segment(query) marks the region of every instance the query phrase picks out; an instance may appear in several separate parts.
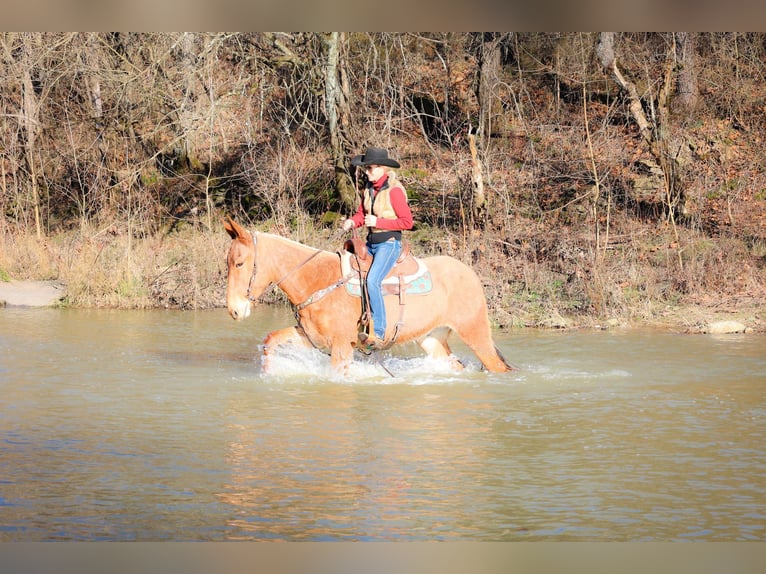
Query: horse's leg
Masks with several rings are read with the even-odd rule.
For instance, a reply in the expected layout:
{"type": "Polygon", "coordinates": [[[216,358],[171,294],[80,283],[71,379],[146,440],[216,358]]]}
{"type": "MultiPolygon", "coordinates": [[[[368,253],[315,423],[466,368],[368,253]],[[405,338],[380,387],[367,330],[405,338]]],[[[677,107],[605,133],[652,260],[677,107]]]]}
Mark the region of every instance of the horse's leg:
{"type": "Polygon", "coordinates": [[[491,330],[488,320],[485,315],[477,317],[468,325],[458,330],[458,334],[463,341],[476,355],[483,365],[485,369],[491,372],[505,372],[513,370],[513,367],[502,357],[492,339],[491,330]]]}
{"type": "Polygon", "coordinates": [[[353,347],[347,340],[339,341],[336,340],[333,344],[331,350],[331,364],[334,370],[345,376],[348,375],[348,370],[353,358],[353,347]]]}
{"type": "Polygon", "coordinates": [[[268,334],[263,343],[262,371],[268,372],[269,368],[269,355],[277,348],[284,345],[292,345],[313,348],[313,346],[301,328],[296,326],[286,328],[274,331],[268,334]]]}
{"type": "Polygon", "coordinates": [[[430,358],[439,359],[448,359],[453,369],[461,371],[464,367],[461,361],[453,355],[447,341],[448,336],[451,331],[447,328],[438,328],[431,332],[421,340],[417,342],[430,358]]]}

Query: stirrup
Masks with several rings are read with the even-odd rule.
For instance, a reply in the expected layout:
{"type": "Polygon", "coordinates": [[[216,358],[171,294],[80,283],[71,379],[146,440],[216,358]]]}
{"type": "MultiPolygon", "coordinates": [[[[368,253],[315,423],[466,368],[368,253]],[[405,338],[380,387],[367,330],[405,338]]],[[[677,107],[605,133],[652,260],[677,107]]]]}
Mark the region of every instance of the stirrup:
{"type": "Polygon", "coordinates": [[[358,332],[359,350],[366,354],[369,354],[375,351],[381,351],[386,350],[392,346],[393,341],[384,341],[373,335],[373,340],[370,341],[371,337],[364,331],[358,332]]]}

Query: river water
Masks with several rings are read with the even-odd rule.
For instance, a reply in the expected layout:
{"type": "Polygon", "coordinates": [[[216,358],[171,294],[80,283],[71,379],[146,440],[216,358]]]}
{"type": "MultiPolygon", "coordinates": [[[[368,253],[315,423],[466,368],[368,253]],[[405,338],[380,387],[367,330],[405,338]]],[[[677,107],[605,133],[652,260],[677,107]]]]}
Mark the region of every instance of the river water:
{"type": "Polygon", "coordinates": [[[200,312],[6,308],[0,310],[0,541],[83,540],[364,540],[591,541],[766,540],[766,338],[761,335],[702,336],[639,330],[553,332],[530,330],[496,333],[497,346],[520,370],[506,374],[485,374],[467,348],[454,346],[469,368],[454,374],[443,364],[425,359],[416,346],[405,346],[383,359],[393,376],[360,355],[346,380],[332,374],[327,357],[317,352],[291,351],[276,357],[271,374],[260,372],[260,343],[268,331],[291,324],[289,309],[261,306],[244,322],[234,323],[223,310],[200,312]]]}

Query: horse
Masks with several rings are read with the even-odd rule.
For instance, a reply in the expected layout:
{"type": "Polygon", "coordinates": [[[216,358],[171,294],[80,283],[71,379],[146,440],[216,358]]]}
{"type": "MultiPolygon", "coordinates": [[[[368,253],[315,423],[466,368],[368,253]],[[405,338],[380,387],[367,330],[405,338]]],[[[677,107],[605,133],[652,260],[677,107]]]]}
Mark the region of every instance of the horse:
{"type": "MultiPolygon", "coordinates": [[[[344,274],[339,253],[314,248],[275,234],[260,232],[252,234],[229,217],[223,225],[232,240],[227,256],[227,278],[226,301],[229,315],[236,320],[243,320],[250,315],[252,305],[270,288],[281,288],[295,310],[296,325],[268,333],[263,343],[263,370],[268,371],[268,356],[282,345],[293,345],[318,349],[330,355],[332,367],[338,372],[347,373],[357,347],[359,320],[362,314],[362,299],[345,288],[354,273],[344,274]]],[[[454,331],[477,357],[488,372],[506,372],[514,369],[500,353],[493,341],[484,292],[480,279],[469,266],[450,256],[432,256],[420,260],[431,275],[432,286],[426,294],[385,297],[389,326],[386,335],[387,341],[395,332],[396,345],[415,340],[430,358],[449,360],[456,371],[465,367],[453,354],[448,344],[448,336],[454,331]]]]}

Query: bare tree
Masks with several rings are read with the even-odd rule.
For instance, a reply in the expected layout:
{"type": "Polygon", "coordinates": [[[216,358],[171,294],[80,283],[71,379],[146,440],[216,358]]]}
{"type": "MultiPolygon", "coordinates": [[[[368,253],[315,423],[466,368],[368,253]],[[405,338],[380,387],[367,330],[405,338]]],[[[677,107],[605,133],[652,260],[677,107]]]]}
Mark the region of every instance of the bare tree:
{"type": "Polygon", "coordinates": [[[36,47],[41,44],[41,34],[35,33],[23,33],[19,34],[7,33],[3,43],[5,60],[11,64],[11,73],[21,95],[18,112],[14,114],[18,123],[23,144],[23,156],[22,160],[26,166],[29,189],[29,202],[33,211],[36,233],[39,239],[42,235],[42,228],[40,208],[40,194],[38,184],[37,153],[37,141],[41,130],[40,111],[40,103],[34,81],[36,47]]]}
{"type": "MultiPolygon", "coordinates": [[[[676,155],[670,151],[670,119],[669,102],[673,81],[676,46],[673,38],[666,55],[664,73],[660,88],[656,96],[656,113],[649,117],[644,110],[644,104],[634,82],[623,74],[618,63],[614,44],[615,36],[613,32],[601,32],[595,51],[603,67],[610,72],[615,80],[627,95],[630,112],[648,149],[659,165],[664,175],[665,187],[665,200],[669,218],[675,222],[676,215],[685,211],[685,197],[679,174],[679,166],[676,155]]],[[[654,94],[650,93],[650,104],[653,108],[655,99],[654,94]]]]}
{"type": "Polygon", "coordinates": [[[331,159],[335,176],[335,188],[344,207],[351,209],[355,208],[356,194],[347,173],[346,166],[348,152],[344,143],[347,139],[343,133],[343,125],[348,126],[350,122],[350,112],[348,101],[347,82],[341,79],[348,76],[343,72],[341,61],[341,45],[344,38],[344,34],[333,32],[326,36],[325,97],[325,104],[332,155],[331,159]]]}
{"type": "Polygon", "coordinates": [[[503,34],[487,32],[482,34],[479,52],[479,78],[477,91],[479,106],[479,122],[477,133],[479,138],[488,140],[494,133],[502,131],[502,120],[504,116],[502,108],[502,103],[497,93],[501,75],[501,52],[500,47],[505,38],[503,34]]]}
{"type": "Polygon", "coordinates": [[[688,112],[693,112],[697,106],[699,98],[699,89],[697,77],[696,62],[696,52],[695,52],[697,33],[693,32],[675,32],[676,44],[676,51],[678,62],[678,75],[677,90],[679,103],[684,110],[688,112]]]}

